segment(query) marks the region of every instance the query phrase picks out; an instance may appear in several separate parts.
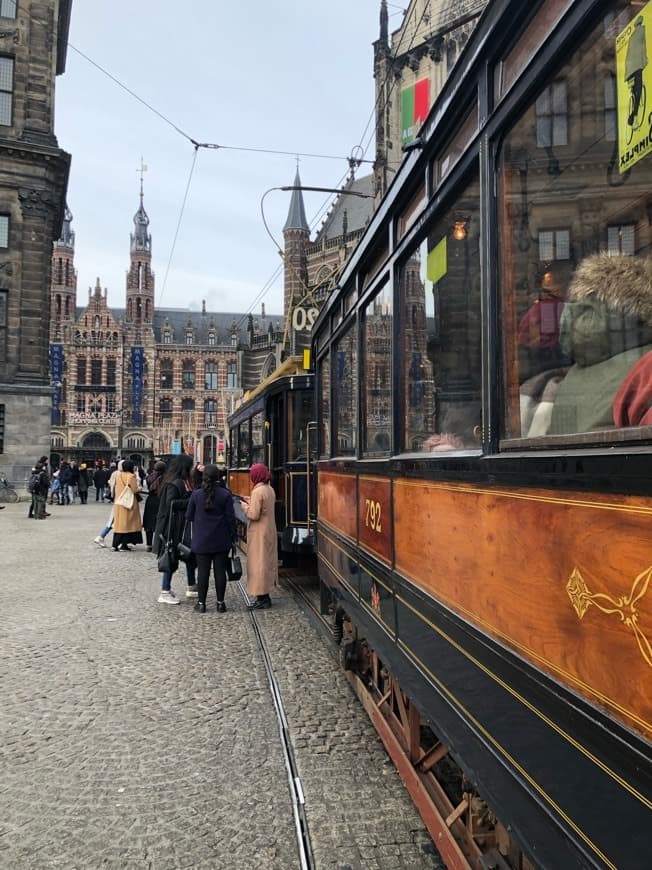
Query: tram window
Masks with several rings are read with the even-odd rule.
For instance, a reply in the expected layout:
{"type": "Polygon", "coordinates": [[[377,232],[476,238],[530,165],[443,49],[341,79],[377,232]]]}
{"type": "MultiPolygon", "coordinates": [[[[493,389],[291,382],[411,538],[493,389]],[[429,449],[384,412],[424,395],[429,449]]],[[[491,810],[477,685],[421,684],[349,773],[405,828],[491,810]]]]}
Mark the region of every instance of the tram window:
{"type": "Polygon", "coordinates": [[[319,363],[319,394],[320,410],[319,414],[320,428],[320,456],[330,456],[330,430],[331,395],[330,360],[326,355],[319,363]]]}
{"type": "Polygon", "coordinates": [[[294,391],[289,395],[288,406],[288,432],[289,444],[288,457],[289,461],[307,461],[307,425],[313,418],[313,395],[311,391],[294,391]]]}
{"type": "Polygon", "coordinates": [[[652,254],[652,156],[649,143],[649,117],[652,99],[641,79],[648,64],[644,41],[652,36],[652,18],[624,0],[618,0],[582,43],[550,75],[502,141],[497,163],[503,344],[503,438],[519,440],[565,435],[581,442],[623,439],[612,430],[652,424],[652,254]],[[604,84],[615,77],[615,93],[604,84]]]}
{"type": "Polygon", "coordinates": [[[238,467],[242,468],[244,467],[248,468],[251,464],[250,459],[250,452],[249,448],[250,444],[249,421],[246,421],[238,426],[238,467]]]}
{"type": "Polygon", "coordinates": [[[336,426],[335,441],[333,448],[339,455],[355,455],[357,447],[358,406],[358,371],[357,330],[355,325],[346,331],[342,337],[335,345],[335,370],[333,374],[335,391],[334,402],[334,421],[336,426]]]}
{"type": "Polygon", "coordinates": [[[390,452],[391,434],[392,378],[392,340],[393,322],[391,287],[387,284],[371,301],[365,308],[363,326],[364,338],[363,342],[364,364],[363,392],[364,418],[363,449],[366,454],[386,454],[390,452]]]}
{"type": "Polygon", "coordinates": [[[251,423],[251,451],[250,464],[261,463],[265,462],[263,432],[264,434],[264,416],[262,412],[253,416],[251,423]]]}
{"type": "Polygon", "coordinates": [[[459,195],[452,206],[431,226],[427,237],[402,266],[400,272],[401,363],[405,405],[403,447],[407,451],[431,452],[478,448],[481,423],[481,311],[479,233],[479,184],[476,176],[459,195]]]}

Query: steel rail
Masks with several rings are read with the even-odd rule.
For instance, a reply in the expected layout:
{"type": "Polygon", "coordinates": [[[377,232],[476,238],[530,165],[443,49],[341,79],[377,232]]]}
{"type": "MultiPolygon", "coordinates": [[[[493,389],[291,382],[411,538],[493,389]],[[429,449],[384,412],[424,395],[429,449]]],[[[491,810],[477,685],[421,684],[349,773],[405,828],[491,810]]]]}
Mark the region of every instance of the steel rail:
{"type": "MultiPolygon", "coordinates": [[[[254,611],[249,611],[253,628],[266,672],[278,723],[282,749],[287,773],[300,861],[302,870],[315,870],[316,866],[313,855],[305,808],[305,798],[291,742],[287,719],[280,689],[274,671],[272,661],[254,611]]],[[[245,603],[250,602],[242,583],[237,583],[245,603]]]]}

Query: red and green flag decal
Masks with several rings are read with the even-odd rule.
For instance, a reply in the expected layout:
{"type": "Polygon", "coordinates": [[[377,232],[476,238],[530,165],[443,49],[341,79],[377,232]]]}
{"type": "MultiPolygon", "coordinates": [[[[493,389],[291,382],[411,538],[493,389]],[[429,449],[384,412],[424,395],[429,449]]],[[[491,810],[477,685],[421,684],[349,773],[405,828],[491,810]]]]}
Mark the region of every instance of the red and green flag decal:
{"type": "Polygon", "coordinates": [[[409,87],[402,90],[401,97],[402,122],[401,127],[401,144],[405,145],[414,139],[421,125],[427,116],[430,107],[429,102],[429,78],[424,78],[409,87]]]}

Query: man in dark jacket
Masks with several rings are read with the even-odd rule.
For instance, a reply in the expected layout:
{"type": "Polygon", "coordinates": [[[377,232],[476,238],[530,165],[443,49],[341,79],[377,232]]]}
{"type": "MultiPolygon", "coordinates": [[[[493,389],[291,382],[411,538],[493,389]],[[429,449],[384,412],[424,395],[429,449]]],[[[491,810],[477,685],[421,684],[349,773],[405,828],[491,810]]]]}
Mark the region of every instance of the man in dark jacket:
{"type": "Polygon", "coordinates": [[[61,502],[63,505],[70,504],[70,497],[71,475],[70,464],[67,462],[62,462],[60,469],[60,489],[62,500],[61,502]]]}
{"type": "Polygon", "coordinates": [[[103,503],[105,499],[105,491],[109,478],[109,473],[107,467],[103,465],[96,469],[93,475],[93,481],[96,492],[96,502],[100,500],[100,498],[103,503]]]}
{"type": "Polygon", "coordinates": [[[49,515],[45,510],[46,503],[50,482],[47,466],[37,465],[38,478],[34,495],[34,519],[46,519],[49,515]]]}

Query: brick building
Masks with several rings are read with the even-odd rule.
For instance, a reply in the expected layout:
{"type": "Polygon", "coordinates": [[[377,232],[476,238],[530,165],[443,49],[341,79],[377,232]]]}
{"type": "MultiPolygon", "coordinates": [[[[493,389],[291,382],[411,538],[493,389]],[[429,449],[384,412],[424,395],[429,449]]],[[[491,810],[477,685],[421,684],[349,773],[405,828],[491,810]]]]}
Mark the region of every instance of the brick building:
{"type": "Polygon", "coordinates": [[[71,156],[60,149],[54,132],[54,103],[55,79],[65,68],[71,0],[21,0],[19,9],[16,0],[0,0],[0,469],[13,483],[22,484],[36,457],[49,452],[52,392],[48,370],[48,338],[47,313],[50,288],[50,259],[53,241],[61,231],[71,156]]]}

